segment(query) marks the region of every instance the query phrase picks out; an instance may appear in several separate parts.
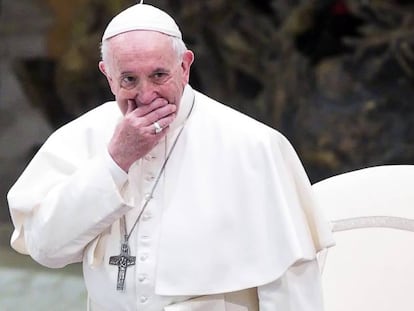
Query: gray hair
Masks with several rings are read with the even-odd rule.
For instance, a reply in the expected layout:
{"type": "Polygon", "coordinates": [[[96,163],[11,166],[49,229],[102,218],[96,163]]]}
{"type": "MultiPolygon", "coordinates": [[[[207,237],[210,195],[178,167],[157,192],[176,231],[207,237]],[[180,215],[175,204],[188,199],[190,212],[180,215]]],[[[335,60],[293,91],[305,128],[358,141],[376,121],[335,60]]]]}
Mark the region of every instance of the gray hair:
{"type": "MultiPolygon", "coordinates": [[[[187,48],[183,40],[180,38],[168,35],[167,35],[171,40],[172,47],[175,52],[176,52],[177,56],[177,57],[181,62],[183,55],[187,49],[187,48]]],[[[101,44],[100,48],[101,56],[102,61],[105,63],[107,59],[108,55],[108,40],[104,40],[101,44]]]]}

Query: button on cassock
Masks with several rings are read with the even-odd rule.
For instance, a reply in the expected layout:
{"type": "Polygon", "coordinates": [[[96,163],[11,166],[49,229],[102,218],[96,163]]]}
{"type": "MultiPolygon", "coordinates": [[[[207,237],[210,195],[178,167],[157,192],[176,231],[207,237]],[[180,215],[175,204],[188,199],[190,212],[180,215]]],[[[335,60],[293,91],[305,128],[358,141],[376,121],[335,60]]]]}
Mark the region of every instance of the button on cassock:
{"type": "Polygon", "coordinates": [[[140,274],[138,277],[138,281],[142,283],[143,282],[147,279],[147,276],[144,274],[140,274]]]}
{"type": "Polygon", "coordinates": [[[149,242],[150,240],[150,236],[146,235],[142,235],[141,237],[141,241],[145,243],[149,242]]]}
{"type": "Polygon", "coordinates": [[[152,215],[148,212],[142,215],[142,219],[143,221],[147,221],[147,220],[151,219],[152,215]]]}
{"type": "Polygon", "coordinates": [[[153,181],[155,179],[154,175],[147,175],[145,178],[146,181],[149,182],[153,181]]]}
{"type": "Polygon", "coordinates": [[[150,155],[152,154],[148,154],[144,156],[144,159],[148,161],[152,161],[151,160],[156,158],[157,157],[150,155]]]}
{"type": "Polygon", "coordinates": [[[142,254],[143,255],[140,255],[139,259],[141,259],[139,260],[143,262],[146,261],[148,258],[148,254],[142,254]]]}

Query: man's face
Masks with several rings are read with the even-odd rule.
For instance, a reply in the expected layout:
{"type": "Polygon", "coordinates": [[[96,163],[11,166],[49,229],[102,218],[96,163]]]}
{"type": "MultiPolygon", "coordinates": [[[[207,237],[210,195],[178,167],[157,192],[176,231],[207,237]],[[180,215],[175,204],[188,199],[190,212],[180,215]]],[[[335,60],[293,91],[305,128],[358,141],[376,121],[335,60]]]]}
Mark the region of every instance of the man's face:
{"type": "Polygon", "coordinates": [[[101,70],[107,78],[112,91],[123,114],[127,111],[128,101],[132,101],[136,107],[143,105],[147,105],[160,98],[166,100],[168,103],[176,105],[178,110],[180,101],[184,87],[188,83],[190,67],[193,60],[193,55],[191,51],[185,51],[183,59],[179,59],[177,53],[172,47],[171,38],[158,32],[150,31],[131,31],[116,36],[108,40],[108,52],[105,59],[105,63],[100,62],[99,66],[101,70]]]}

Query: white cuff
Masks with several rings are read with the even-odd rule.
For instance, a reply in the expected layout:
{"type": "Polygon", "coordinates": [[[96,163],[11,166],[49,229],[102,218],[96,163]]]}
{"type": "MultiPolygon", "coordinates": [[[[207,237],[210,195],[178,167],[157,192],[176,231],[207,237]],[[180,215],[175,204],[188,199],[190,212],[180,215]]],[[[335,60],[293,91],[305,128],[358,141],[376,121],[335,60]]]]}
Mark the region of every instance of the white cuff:
{"type": "Polygon", "coordinates": [[[110,155],[109,152],[105,152],[104,156],[104,160],[105,164],[108,168],[109,169],[113,179],[119,190],[120,189],[121,189],[124,184],[127,180],[128,176],[126,172],[120,168],[110,155]]]}

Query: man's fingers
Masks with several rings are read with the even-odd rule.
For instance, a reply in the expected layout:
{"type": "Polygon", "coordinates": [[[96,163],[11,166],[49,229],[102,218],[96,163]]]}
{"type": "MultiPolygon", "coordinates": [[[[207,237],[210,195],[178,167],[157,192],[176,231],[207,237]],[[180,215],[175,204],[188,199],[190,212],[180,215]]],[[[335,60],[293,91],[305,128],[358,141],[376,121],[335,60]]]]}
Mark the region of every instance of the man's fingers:
{"type": "Polygon", "coordinates": [[[128,114],[132,112],[132,110],[133,112],[135,108],[135,104],[133,100],[128,100],[127,105],[128,105],[127,108],[126,114],[128,114]]]}
{"type": "Polygon", "coordinates": [[[164,99],[163,99],[160,98],[155,100],[149,104],[141,105],[138,106],[135,112],[135,115],[138,117],[143,117],[147,115],[155,110],[159,109],[163,107],[168,106],[168,102],[164,99]]]}
{"type": "Polygon", "coordinates": [[[166,120],[162,123],[167,125],[170,123],[168,119],[174,119],[176,115],[176,106],[171,104],[163,106],[162,106],[142,116],[137,116],[137,111],[139,108],[135,109],[131,116],[132,116],[138,120],[140,120],[139,123],[143,126],[149,126],[153,125],[154,122],[157,122],[161,120],[166,119],[166,120]]]}
{"type": "Polygon", "coordinates": [[[149,127],[152,134],[158,134],[162,132],[164,132],[168,129],[170,125],[174,120],[176,116],[176,114],[174,113],[169,115],[155,121],[151,123],[148,127],[149,127]],[[157,133],[157,127],[155,124],[155,122],[163,129],[157,133]]]}
{"type": "Polygon", "coordinates": [[[127,110],[125,114],[128,118],[132,125],[138,129],[136,130],[143,129],[145,133],[155,134],[155,129],[154,122],[157,122],[163,129],[167,127],[172,123],[176,116],[176,105],[170,104],[164,99],[158,99],[147,105],[144,105],[137,107],[134,100],[127,100],[127,110]]]}

